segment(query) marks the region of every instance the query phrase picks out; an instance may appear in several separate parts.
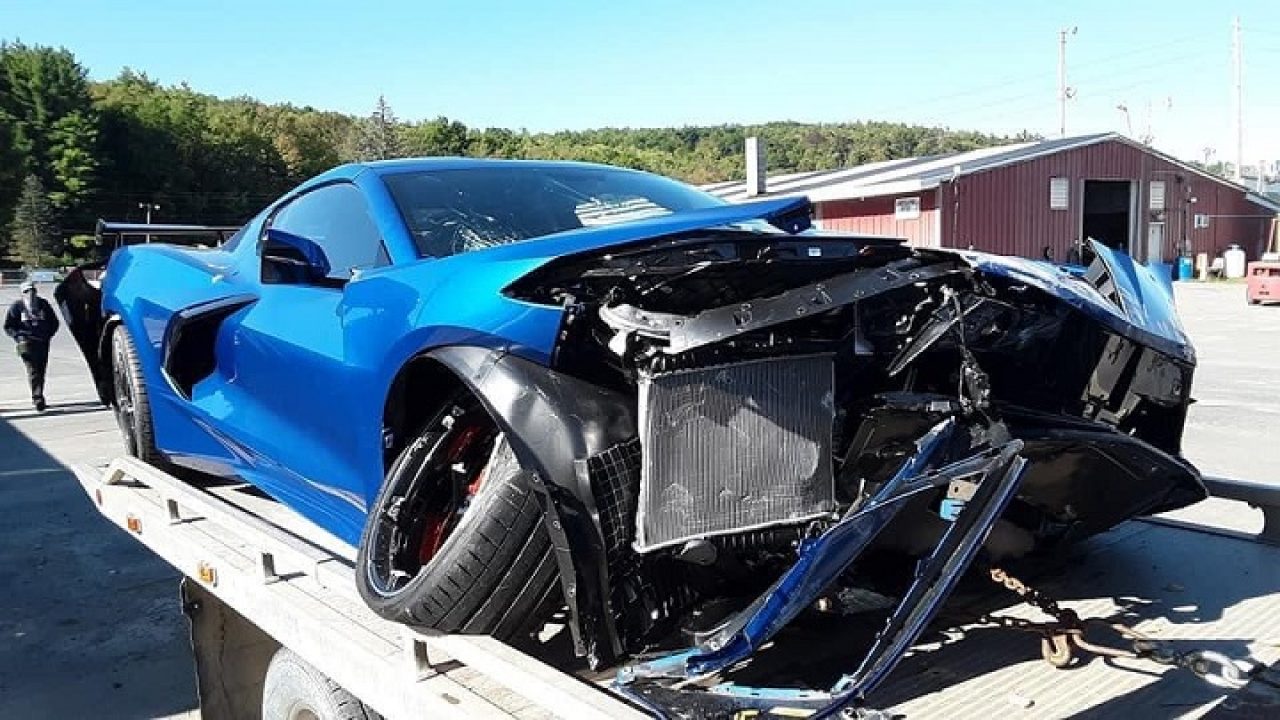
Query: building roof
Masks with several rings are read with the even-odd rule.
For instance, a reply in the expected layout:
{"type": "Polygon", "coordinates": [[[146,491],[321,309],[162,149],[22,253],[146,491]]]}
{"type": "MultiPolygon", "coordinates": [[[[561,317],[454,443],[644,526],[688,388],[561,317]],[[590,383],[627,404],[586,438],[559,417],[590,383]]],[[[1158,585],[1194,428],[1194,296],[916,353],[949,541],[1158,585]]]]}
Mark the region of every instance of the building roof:
{"type": "Polygon", "coordinates": [[[1246,199],[1256,204],[1264,207],[1276,213],[1280,213],[1280,201],[1269,195],[1246,190],[1246,199]]]}
{"type": "MultiPolygon", "coordinates": [[[[1159,152],[1116,133],[1100,133],[1088,135],[1004,145],[968,151],[876,162],[845,169],[784,174],[769,176],[766,185],[768,197],[803,195],[816,202],[889,196],[928,190],[960,177],[1028,161],[1039,157],[1110,141],[1122,142],[1157,156],[1186,170],[1210,180],[1240,189],[1251,201],[1275,211],[1280,211],[1280,204],[1234,183],[1159,152]]],[[[703,185],[702,189],[726,200],[740,202],[749,199],[744,180],[703,185]]]]}

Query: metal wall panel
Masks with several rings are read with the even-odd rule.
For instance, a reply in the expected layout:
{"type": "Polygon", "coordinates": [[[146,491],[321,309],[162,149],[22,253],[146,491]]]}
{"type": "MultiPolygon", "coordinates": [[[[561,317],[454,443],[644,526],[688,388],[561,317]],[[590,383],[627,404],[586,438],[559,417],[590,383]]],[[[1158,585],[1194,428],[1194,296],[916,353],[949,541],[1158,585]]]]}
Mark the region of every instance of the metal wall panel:
{"type": "Polygon", "coordinates": [[[818,215],[822,229],[857,234],[891,236],[905,239],[913,246],[926,247],[933,246],[938,233],[937,192],[931,190],[923,192],[893,197],[882,197],[857,200],[824,202],[819,204],[818,215]],[[900,197],[920,197],[920,214],[918,218],[907,220],[895,219],[895,201],[900,197]]]}
{"type": "Polygon", "coordinates": [[[1147,261],[1147,235],[1150,222],[1164,222],[1165,241],[1160,260],[1170,263],[1185,243],[1193,253],[1221,254],[1232,242],[1241,245],[1252,259],[1262,252],[1269,220],[1265,209],[1245,199],[1244,191],[1224,181],[1216,181],[1188,171],[1157,156],[1121,142],[1103,142],[961,177],[953,182],[944,182],[938,192],[921,192],[922,214],[918,220],[900,221],[893,219],[893,197],[821,203],[822,227],[843,231],[900,236],[919,246],[930,246],[936,228],[944,246],[976,249],[996,253],[1041,258],[1047,247],[1057,261],[1066,260],[1072,248],[1080,241],[1084,180],[1126,180],[1134,183],[1135,209],[1130,250],[1137,259],[1147,261]],[[1049,189],[1052,177],[1069,177],[1071,192],[1066,210],[1050,210],[1049,189]],[[1151,180],[1165,181],[1165,210],[1148,210],[1151,180]],[[1208,228],[1194,228],[1194,214],[1210,215],[1208,228]]]}

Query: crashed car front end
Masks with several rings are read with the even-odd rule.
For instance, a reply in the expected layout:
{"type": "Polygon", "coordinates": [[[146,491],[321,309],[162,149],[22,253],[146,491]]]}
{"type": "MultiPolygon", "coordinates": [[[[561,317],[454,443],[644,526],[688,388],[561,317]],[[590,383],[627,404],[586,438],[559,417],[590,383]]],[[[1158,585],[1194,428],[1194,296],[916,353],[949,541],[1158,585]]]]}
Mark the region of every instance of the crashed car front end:
{"type": "Polygon", "coordinates": [[[573,446],[572,482],[541,482],[579,648],[597,667],[658,651],[657,658],[627,667],[616,681],[619,691],[659,711],[692,718],[786,706],[819,713],[857,702],[886,675],[931,619],[967,567],[979,557],[1015,558],[1105,530],[1133,516],[1176,508],[1205,497],[1199,474],[1179,454],[1195,356],[1175,317],[1167,289],[1125,256],[1098,247],[1098,261],[1083,278],[1041,263],[969,253],[908,248],[892,240],[800,233],[793,207],[783,231],[760,223],[700,229],[556,259],[506,288],[509,298],[566,309],[549,382],[520,393],[526,415],[562,419],[586,439],[513,438],[531,456],[546,458],[573,446]],[[792,620],[816,606],[839,609],[843,589],[858,587],[884,565],[869,557],[901,557],[909,570],[894,591],[883,629],[866,649],[850,653],[850,671],[827,691],[744,689],[727,676],[792,620]],[[681,637],[686,650],[660,652],[681,637]]]}

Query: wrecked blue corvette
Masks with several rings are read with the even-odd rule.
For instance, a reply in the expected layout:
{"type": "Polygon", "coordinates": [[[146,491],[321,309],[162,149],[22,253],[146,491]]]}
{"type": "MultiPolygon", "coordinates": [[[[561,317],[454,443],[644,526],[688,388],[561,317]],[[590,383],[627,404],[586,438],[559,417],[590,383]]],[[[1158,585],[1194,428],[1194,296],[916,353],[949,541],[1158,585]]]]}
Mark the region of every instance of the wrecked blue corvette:
{"type": "Polygon", "coordinates": [[[1162,283],[1122,254],[1096,245],[1097,260],[1081,278],[1037,262],[813,232],[803,198],[730,205],[662,177],[601,166],[567,163],[433,159],[347,165],[307,182],[263,211],[222,248],[200,250],[159,245],[124,247],[111,258],[100,293],[75,275],[63,287],[76,306],[102,309],[73,319],[132,453],[145,459],[247,480],[359,548],[357,582],[368,605],[390,619],[447,630],[518,638],[565,605],[575,649],[598,669],[646,655],[619,675],[615,689],[658,712],[690,717],[800,709],[821,714],[857,702],[893,669],[971,564],[1019,557],[1101,531],[1132,516],[1179,507],[1205,497],[1197,471],[1179,455],[1195,357],[1162,283]],[[732,673],[783,628],[811,613],[842,614],[850,591],[869,586],[888,599],[883,627],[833,688],[815,691],[743,689],[732,673]]]}

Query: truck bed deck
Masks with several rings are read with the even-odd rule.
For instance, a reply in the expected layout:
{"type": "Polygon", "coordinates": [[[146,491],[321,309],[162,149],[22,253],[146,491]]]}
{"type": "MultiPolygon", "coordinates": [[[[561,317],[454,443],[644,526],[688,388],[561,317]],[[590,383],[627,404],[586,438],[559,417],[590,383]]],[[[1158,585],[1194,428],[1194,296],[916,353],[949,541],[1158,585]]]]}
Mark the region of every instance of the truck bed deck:
{"type": "MultiPolygon", "coordinates": [[[[1180,650],[1215,650],[1232,658],[1270,665],[1280,657],[1280,549],[1245,537],[1138,519],[1071,549],[1068,554],[1022,578],[1086,618],[1105,618],[1174,644],[1180,650]]],[[[1057,670],[1041,659],[1037,635],[964,621],[1000,605],[999,614],[1030,619],[1044,619],[1037,611],[1010,599],[1010,594],[997,589],[978,598],[956,598],[939,625],[949,625],[929,644],[918,647],[873,698],[874,703],[917,717],[990,718],[998,713],[1009,718],[1197,717],[1229,694],[1183,669],[1162,666],[1146,660],[1106,660],[1084,654],[1077,667],[1057,670]]],[[[1097,641],[1120,646],[1119,638],[1101,635],[1097,641]]]]}
{"type": "MultiPolygon", "coordinates": [[[[194,486],[126,458],[103,468],[78,467],[79,478],[102,512],[201,585],[390,719],[432,713],[473,717],[640,717],[640,713],[590,684],[607,681],[611,674],[592,674],[563,652],[564,643],[553,637],[544,648],[511,648],[490,639],[418,633],[374,617],[356,596],[351,576],[354,550],[260,493],[244,485],[194,486]]],[[[1211,650],[1266,666],[1280,661],[1280,548],[1250,535],[1262,522],[1245,512],[1222,512],[1224,500],[1216,499],[1175,519],[1134,520],[1028,568],[1009,570],[1086,618],[1108,618],[1186,650],[1211,650]],[[1236,525],[1226,530],[1191,523],[1224,518],[1236,525]]],[[[1083,654],[1068,669],[1055,669],[1041,659],[1039,636],[982,621],[989,613],[1035,620],[1046,619],[1007,591],[977,577],[963,585],[932,630],[870,699],[873,706],[918,718],[992,718],[1197,717],[1230,694],[1187,671],[1142,660],[1108,660],[1083,654]]],[[[810,643],[803,628],[752,663],[765,678],[836,678],[857,656],[844,653],[841,639],[819,629],[810,643]]],[[[1090,637],[1096,641],[1121,646],[1117,637],[1090,637]]]]}

